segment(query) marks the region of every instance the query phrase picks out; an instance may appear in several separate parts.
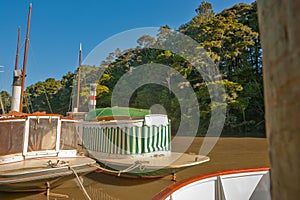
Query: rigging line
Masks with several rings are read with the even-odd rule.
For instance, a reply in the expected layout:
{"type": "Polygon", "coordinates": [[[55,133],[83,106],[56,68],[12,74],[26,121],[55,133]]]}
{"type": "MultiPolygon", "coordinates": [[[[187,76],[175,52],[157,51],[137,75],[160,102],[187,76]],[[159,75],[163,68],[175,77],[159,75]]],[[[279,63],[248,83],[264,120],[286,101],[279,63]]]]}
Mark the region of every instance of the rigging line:
{"type": "Polygon", "coordinates": [[[25,95],[25,100],[27,105],[28,103],[29,113],[31,113],[29,112],[34,113],[33,105],[32,104],[31,97],[28,95],[29,96],[25,95]],[[30,108],[31,106],[31,110],[30,108]]]}
{"type": "Polygon", "coordinates": [[[75,79],[73,79],[72,88],[70,96],[69,105],[68,111],[71,112],[73,112],[73,109],[75,102],[74,103],[75,99],[74,101],[75,95],[75,90],[74,92],[75,88],[74,90],[75,86],[75,79]]]}
{"type": "MultiPolygon", "coordinates": [[[[19,51],[20,53],[21,49],[22,51],[25,45],[25,40],[24,40],[21,45],[19,51]]],[[[19,59],[19,61],[20,61],[20,60],[19,59]]]]}
{"type": "Polygon", "coordinates": [[[71,109],[72,113],[75,106],[76,106],[77,98],[77,92],[78,92],[76,88],[77,88],[77,75],[74,76],[76,77],[74,77],[72,86],[73,86],[71,94],[71,97],[69,98],[72,98],[71,103],[70,101],[71,105],[71,106],[72,111],[71,109]]]}
{"type": "Polygon", "coordinates": [[[73,93],[73,89],[70,95],[69,100],[68,112],[73,111],[71,110],[73,98],[72,97],[73,93]]]}
{"type": "Polygon", "coordinates": [[[30,51],[33,53],[31,53],[33,60],[34,64],[37,66],[39,66],[36,58],[35,53],[32,46],[30,39],[29,41],[29,45],[30,51]]]}
{"type": "MultiPolygon", "coordinates": [[[[20,45],[19,52],[20,55],[21,50],[22,52],[25,46],[25,39],[20,45]]],[[[18,68],[22,70],[21,68],[22,66],[18,64],[21,62],[21,61],[20,57],[19,57],[17,65],[21,67],[18,68]]]]}
{"type": "Polygon", "coordinates": [[[76,77],[74,77],[72,83],[73,81],[72,86],[72,88],[70,96],[69,105],[68,111],[73,112],[73,108],[75,104],[76,90],[75,88],[77,88],[77,84],[76,86],[77,81],[75,80],[77,80],[76,77]]]}
{"type": "Polygon", "coordinates": [[[29,104],[28,97],[25,93],[24,97],[25,105],[27,109],[27,112],[30,113],[30,109],[29,104]]]}
{"type": "Polygon", "coordinates": [[[31,112],[34,113],[34,109],[31,98],[29,95],[28,99],[29,97],[29,103],[30,101],[29,105],[31,106],[31,112]]]}
{"type": "Polygon", "coordinates": [[[47,103],[50,111],[51,113],[52,115],[53,113],[53,111],[49,101],[47,93],[44,86],[43,87],[45,96],[46,96],[47,103]]]}
{"type": "Polygon", "coordinates": [[[25,104],[26,110],[27,108],[27,113],[30,113],[30,110],[28,100],[25,94],[24,96],[25,104]]]}

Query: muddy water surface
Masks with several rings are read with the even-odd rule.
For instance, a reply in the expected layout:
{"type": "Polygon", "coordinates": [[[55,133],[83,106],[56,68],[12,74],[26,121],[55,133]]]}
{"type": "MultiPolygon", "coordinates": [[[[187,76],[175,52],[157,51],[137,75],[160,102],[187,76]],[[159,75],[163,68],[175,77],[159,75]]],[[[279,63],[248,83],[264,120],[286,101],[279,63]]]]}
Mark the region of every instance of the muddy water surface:
{"type": "MultiPolygon", "coordinates": [[[[220,138],[212,150],[208,155],[211,159],[209,162],[189,168],[177,173],[177,180],[179,181],[192,176],[224,170],[261,167],[269,166],[267,139],[261,138],[220,138]]],[[[85,188],[92,200],[132,200],[149,199],[166,187],[173,184],[171,180],[171,176],[167,176],[159,179],[134,179],[122,178],[104,174],[100,172],[98,173],[95,172],[83,177],[83,183],[85,188]]],[[[58,187],[51,190],[51,192],[66,195],[70,198],[49,197],[52,200],[56,199],[83,200],[87,199],[83,193],[75,179],[64,183],[58,187]]],[[[203,142],[204,138],[196,138],[187,150],[184,148],[189,141],[189,138],[184,137],[172,142],[173,151],[184,151],[197,154],[203,142]]],[[[2,192],[0,195],[0,200],[47,200],[47,197],[42,193],[8,193],[2,192]]]]}

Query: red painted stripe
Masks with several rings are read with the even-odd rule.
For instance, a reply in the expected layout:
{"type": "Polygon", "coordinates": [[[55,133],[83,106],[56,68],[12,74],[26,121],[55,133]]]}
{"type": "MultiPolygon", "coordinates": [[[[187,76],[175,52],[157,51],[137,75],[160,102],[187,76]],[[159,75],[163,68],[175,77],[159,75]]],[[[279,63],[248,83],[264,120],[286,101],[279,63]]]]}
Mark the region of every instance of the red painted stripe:
{"type": "Polygon", "coordinates": [[[244,169],[224,170],[211,173],[194,176],[180,181],[166,188],[157,194],[151,199],[154,200],[163,200],[165,199],[173,193],[183,187],[189,184],[205,179],[219,176],[224,175],[235,174],[242,173],[257,172],[262,171],[266,171],[270,170],[270,167],[260,167],[258,168],[248,168],[244,169]]]}
{"type": "Polygon", "coordinates": [[[96,96],[90,96],[90,100],[96,100],[96,96]]]}
{"type": "Polygon", "coordinates": [[[26,119],[30,116],[54,116],[61,117],[62,119],[63,115],[57,114],[48,114],[44,112],[40,112],[30,113],[32,114],[18,112],[14,111],[9,111],[11,112],[5,115],[2,116],[9,116],[6,118],[1,118],[0,120],[2,121],[6,120],[19,119],[26,119]]]}

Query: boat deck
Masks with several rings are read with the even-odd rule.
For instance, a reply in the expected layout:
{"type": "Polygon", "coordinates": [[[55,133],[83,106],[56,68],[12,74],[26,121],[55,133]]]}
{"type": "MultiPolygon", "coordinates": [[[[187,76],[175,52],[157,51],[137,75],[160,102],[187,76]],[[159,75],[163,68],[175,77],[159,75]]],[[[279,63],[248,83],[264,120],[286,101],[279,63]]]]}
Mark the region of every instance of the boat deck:
{"type": "MultiPolygon", "coordinates": [[[[268,149],[267,139],[263,138],[220,138],[212,150],[208,155],[210,157],[210,161],[184,170],[177,173],[177,181],[179,181],[194,176],[202,174],[212,173],[217,171],[239,169],[264,167],[269,166],[268,149]]],[[[155,195],[165,188],[173,184],[172,177],[168,176],[156,179],[131,179],[118,177],[109,175],[99,172],[95,172],[84,177],[84,185],[91,198],[104,200],[108,199],[113,200],[118,200],[150,199],[155,195]]],[[[84,195],[74,181],[68,181],[51,191],[55,193],[67,194],[71,199],[78,200],[84,199],[84,195]]],[[[0,199],[42,199],[41,194],[12,194],[0,193],[0,199]]],[[[204,138],[195,138],[192,144],[186,152],[193,153],[198,153],[203,142],[204,138]]],[[[175,141],[177,142],[172,141],[172,145],[173,151],[182,151],[184,144],[188,142],[190,138],[182,137],[175,141]]]]}

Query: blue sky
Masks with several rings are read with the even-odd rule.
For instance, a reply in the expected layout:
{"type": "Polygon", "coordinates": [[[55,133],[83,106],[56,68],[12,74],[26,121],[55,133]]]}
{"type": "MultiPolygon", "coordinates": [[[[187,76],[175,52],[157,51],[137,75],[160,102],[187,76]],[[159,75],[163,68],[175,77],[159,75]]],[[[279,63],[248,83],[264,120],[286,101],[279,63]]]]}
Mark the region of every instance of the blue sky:
{"type": "MultiPolygon", "coordinates": [[[[25,86],[28,86],[39,81],[43,81],[47,78],[51,77],[59,79],[68,72],[72,72],[77,68],[78,62],[78,57],[79,43],[82,42],[83,48],[83,59],[100,43],[119,33],[133,29],[148,27],[158,27],[164,25],[168,25],[173,28],[177,28],[182,24],[186,23],[196,14],[195,10],[202,0],[123,0],[87,0],[83,1],[71,0],[0,0],[0,67],[0,80],[0,91],[5,90],[11,93],[12,75],[15,63],[15,56],[17,40],[17,30],[20,25],[21,29],[21,47],[20,52],[19,67],[22,67],[27,21],[28,8],[31,2],[33,5],[29,45],[29,50],[27,66],[27,76],[25,86]]],[[[216,13],[242,2],[250,4],[254,0],[210,0],[216,13]]],[[[104,51],[111,52],[108,46],[104,51]]]]}

